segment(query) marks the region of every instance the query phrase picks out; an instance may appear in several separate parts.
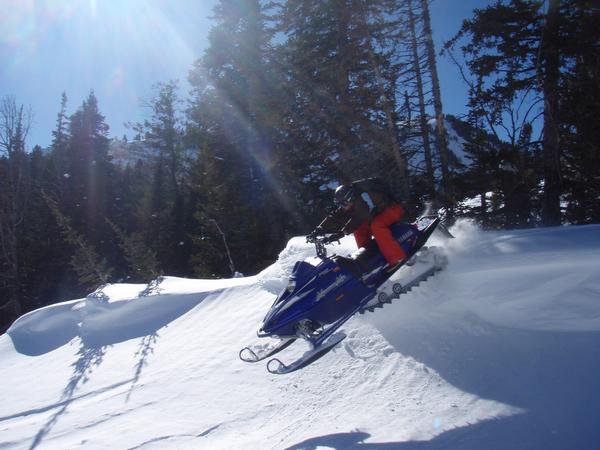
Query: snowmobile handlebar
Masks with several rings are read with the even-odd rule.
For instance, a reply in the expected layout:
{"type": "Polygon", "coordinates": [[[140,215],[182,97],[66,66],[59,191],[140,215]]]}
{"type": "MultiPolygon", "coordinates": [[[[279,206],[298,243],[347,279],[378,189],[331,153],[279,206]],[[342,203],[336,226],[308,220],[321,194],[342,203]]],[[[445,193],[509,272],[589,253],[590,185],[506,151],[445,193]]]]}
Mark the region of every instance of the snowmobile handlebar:
{"type": "Polygon", "coordinates": [[[325,245],[333,242],[338,241],[344,236],[344,232],[329,233],[325,233],[319,229],[315,230],[306,237],[306,241],[309,243],[315,243],[316,253],[319,258],[327,258],[327,253],[325,245]]]}
{"type": "Polygon", "coordinates": [[[306,236],[306,241],[309,243],[313,243],[318,244],[316,243],[326,244],[338,241],[344,236],[344,232],[327,233],[317,230],[313,231],[313,232],[306,236]]]}

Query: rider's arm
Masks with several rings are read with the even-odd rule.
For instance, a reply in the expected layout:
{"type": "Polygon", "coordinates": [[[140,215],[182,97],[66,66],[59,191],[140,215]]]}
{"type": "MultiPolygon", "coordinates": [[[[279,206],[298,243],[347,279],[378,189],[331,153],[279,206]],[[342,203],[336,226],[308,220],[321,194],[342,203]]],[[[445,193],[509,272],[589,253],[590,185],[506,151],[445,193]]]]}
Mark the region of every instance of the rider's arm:
{"type": "Polygon", "coordinates": [[[359,180],[352,183],[356,191],[361,193],[361,197],[365,202],[369,209],[369,214],[372,216],[379,214],[386,208],[391,205],[397,203],[388,186],[376,177],[359,180]]]}
{"type": "Polygon", "coordinates": [[[345,226],[350,218],[350,216],[340,208],[327,216],[319,225],[317,229],[324,233],[333,233],[341,231],[345,226]]]}

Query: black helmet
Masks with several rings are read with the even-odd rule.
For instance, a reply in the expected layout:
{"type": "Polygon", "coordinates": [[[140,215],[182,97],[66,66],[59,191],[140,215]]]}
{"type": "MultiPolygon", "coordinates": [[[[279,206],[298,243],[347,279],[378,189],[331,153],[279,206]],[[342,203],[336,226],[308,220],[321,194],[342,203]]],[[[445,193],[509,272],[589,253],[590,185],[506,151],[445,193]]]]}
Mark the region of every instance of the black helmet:
{"type": "Polygon", "coordinates": [[[355,193],[354,189],[352,185],[347,185],[341,184],[343,185],[338,186],[335,191],[334,196],[335,203],[341,206],[344,206],[354,202],[355,198],[355,193]]]}

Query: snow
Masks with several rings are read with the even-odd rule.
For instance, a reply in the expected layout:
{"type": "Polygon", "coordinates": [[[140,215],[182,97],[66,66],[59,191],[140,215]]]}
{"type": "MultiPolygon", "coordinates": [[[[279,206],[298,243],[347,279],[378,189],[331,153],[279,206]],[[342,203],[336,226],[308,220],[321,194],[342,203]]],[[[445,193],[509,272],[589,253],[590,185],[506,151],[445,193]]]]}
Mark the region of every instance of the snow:
{"type": "MultiPolygon", "coordinates": [[[[314,258],[314,249],[301,237],[291,239],[276,262],[254,277],[219,280],[196,280],[165,277],[147,285],[108,284],[86,298],[45,307],[21,317],[0,340],[0,449],[142,448],[273,449],[453,448],[470,449],[595,449],[600,436],[600,225],[488,232],[481,231],[469,222],[459,222],[452,230],[457,239],[432,243],[444,246],[449,259],[448,267],[423,285],[373,313],[354,317],[342,327],[349,336],[332,352],[303,370],[282,377],[267,373],[264,362],[249,365],[237,359],[239,349],[257,340],[255,332],[278,291],[284,288],[295,261],[314,258]]],[[[307,350],[303,343],[296,343],[281,353],[282,361],[290,361],[307,350]]],[[[351,237],[329,250],[344,254],[356,250],[351,237]]]]}
{"type": "MultiPolygon", "coordinates": [[[[458,133],[452,124],[448,120],[444,120],[444,125],[446,133],[448,148],[456,157],[459,163],[469,166],[470,164],[469,158],[466,155],[464,149],[464,145],[466,142],[458,133]]],[[[437,118],[432,118],[427,122],[433,131],[437,125],[437,118]]]]}

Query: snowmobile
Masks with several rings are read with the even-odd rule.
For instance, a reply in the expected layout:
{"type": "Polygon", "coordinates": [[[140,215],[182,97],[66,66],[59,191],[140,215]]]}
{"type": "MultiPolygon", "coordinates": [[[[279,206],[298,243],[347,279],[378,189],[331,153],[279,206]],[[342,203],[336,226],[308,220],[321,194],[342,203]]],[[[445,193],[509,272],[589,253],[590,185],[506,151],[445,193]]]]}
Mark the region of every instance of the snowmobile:
{"type": "Polygon", "coordinates": [[[327,255],[326,245],[340,240],[342,233],[328,233],[318,234],[314,232],[307,236],[307,242],[314,243],[320,263],[314,265],[305,261],[296,262],[287,286],[278,296],[265,317],[257,333],[259,338],[279,338],[272,343],[243,348],[239,353],[239,358],[246,362],[257,362],[268,358],[286,348],[299,338],[309,341],[311,349],[294,362],[286,365],[277,358],[269,359],[266,370],[275,374],[289,373],[307,366],[329,352],[347,336],[343,332],[335,332],[348,320],[357,313],[363,313],[383,306],[442,269],[446,263],[446,257],[436,248],[423,247],[437,226],[443,229],[437,216],[425,216],[410,224],[397,222],[390,227],[393,235],[406,252],[405,262],[394,270],[390,270],[374,239],[366,246],[351,256],[327,255]],[[403,277],[401,282],[388,280],[404,266],[408,266],[408,274],[403,277]]]}

